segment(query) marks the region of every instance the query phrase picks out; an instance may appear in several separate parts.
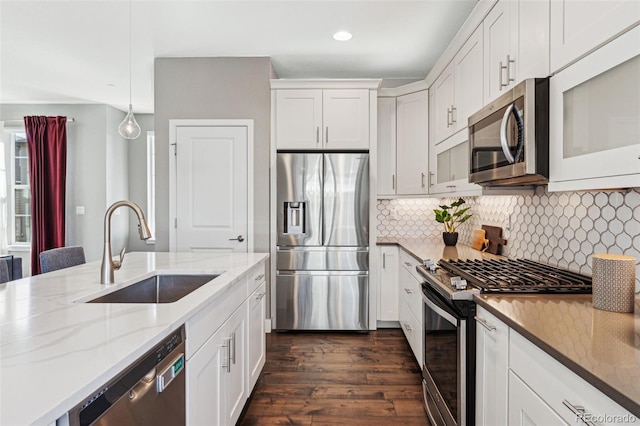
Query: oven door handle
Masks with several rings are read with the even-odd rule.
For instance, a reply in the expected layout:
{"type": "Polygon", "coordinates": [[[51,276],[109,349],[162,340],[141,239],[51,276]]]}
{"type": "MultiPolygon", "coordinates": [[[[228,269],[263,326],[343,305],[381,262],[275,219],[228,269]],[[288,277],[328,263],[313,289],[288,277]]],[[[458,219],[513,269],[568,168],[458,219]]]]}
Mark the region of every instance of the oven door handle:
{"type": "Polygon", "coordinates": [[[523,121],[521,113],[514,102],[506,108],[501,124],[500,133],[500,139],[502,150],[508,162],[512,164],[515,163],[516,159],[520,157],[524,147],[523,128],[523,121]],[[515,157],[511,152],[507,138],[507,129],[510,117],[512,113],[516,120],[518,135],[518,143],[515,157]]]}
{"type": "Polygon", "coordinates": [[[422,295],[423,301],[427,306],[454,326],[457,326],[457,321],[455,317],[438,306],[425,295],[422,295]]]}

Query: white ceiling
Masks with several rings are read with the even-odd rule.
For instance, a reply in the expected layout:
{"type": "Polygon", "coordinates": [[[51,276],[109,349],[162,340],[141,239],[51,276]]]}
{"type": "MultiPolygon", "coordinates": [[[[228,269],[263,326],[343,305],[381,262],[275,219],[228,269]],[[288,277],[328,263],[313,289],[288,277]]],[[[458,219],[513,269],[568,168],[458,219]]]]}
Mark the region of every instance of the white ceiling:
{"type": "MultiPolygon", "coordinates": [[[[132,6],[133,36],[132,93],[135,112],[153,112],[153,63],[155,57],[222,57],[269,56],[279,78],[360,78],[423,79],[476,4],[477,0],[398,0],[320,1],[292,0],[286,1],[134,0],[132,6]],[[332,34],[343,28],[353,33],[353,40],[346,42],[333,41],[332,34]]],[[[128,104],[129,2],[116,0],[105,1],[87,0],[63,1],[0,0],[0,103],[104,103],[125,110],[128,104]]]]}

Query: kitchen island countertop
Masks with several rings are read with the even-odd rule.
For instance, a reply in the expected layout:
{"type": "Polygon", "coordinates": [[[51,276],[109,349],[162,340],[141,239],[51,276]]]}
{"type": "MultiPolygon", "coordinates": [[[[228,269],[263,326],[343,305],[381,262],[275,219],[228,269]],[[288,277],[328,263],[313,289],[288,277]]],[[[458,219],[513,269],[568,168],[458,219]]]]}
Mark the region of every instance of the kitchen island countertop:
{"type": "Polygon", "coordinates": [[[101,262],[93,262],[0,285],[0,425],[50,424],[161,341],[167,335],[221,295],[255,266],[267,258],[267,253],[129,253],[120,271],[116,271],[116,284],[106,286],[99,284],[101,262]],[[155,272],[193,274],[222,274],[216,279],[173,303],[157,304],[121,304],[77,303],[152,276],[155,272]]]}

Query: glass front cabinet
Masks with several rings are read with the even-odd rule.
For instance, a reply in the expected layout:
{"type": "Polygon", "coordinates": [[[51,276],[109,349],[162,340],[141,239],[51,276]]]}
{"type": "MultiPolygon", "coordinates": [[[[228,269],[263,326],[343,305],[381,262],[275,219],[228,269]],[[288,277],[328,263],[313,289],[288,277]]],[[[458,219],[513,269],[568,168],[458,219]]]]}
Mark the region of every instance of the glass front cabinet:
{"type": "Polygon", "coordinates": [[[550,79],[550,182],[549,187],[550,191],[584,190],[636,187],[640,186],[640,27],[636,27],[555,75],[550,79]]]}

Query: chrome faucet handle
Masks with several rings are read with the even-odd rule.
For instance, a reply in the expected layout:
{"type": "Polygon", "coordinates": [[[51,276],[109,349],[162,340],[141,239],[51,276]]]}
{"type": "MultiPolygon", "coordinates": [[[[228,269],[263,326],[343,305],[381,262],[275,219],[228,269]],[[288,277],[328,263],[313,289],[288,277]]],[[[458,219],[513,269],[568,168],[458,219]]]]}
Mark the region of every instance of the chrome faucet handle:
{"type": "Polygon", "coordinates": [[[122,249],[119,256],[120,258],[119,260],[113,261],[113,264],[114,270],[119,270],[123,263],[126,252],[126,246],[122,248],[122,249]]]}

